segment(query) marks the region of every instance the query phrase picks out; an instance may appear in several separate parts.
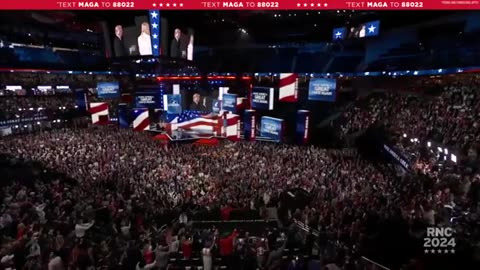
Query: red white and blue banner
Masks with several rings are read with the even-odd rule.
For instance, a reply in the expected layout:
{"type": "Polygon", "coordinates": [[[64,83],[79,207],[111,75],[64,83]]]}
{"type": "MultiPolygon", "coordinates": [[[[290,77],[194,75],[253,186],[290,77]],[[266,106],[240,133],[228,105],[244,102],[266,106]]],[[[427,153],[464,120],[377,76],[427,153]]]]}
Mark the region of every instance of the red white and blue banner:
{"type": "Polygon", "coordinates": [[[109,108],[108,103],[104,102],[94,102],[89,104],[89,112],[91,115],[92,123],[95,124],[108,124],[109,122],[109,108]]]}
{"type": "Polygon", "coordinates": [[[244,126],[244,136],[245,140],[250,141],[254,141],[256,138],[256,124],[257,120],[256,111],[254,110],[245,110],[244,115],[243,128],[244,126]]]}
{"type": "Polygon", "coordinates": [[[166,125],[166,131],[171,140],[189,140],[203,138],[222,137],[234,141],[240,140],[240,115],[229,113],[224,113],[220,115],[214,114],[203,115],[190,111],[184,111],[182,114],[176,117],[166,125]]]}
{"type": "Polygon", "coordinates": [[[240,116],[236,114],[228,113],[227,113],[223,115],[222,136],[223,137],[231,141],[239,141],[240,139],[240,135],[241,129],[240,124],[240,116]]]}
{"type": "Polygon", "coordinates": [[[279,97],[278,97],[280,102],[297,102],[298,100],[298,75],[294,73],[281,73],[280,75],[279,88],[279,97]]]}
{"type": "Polygon", "coordinates": [[[283,137],[283,126],[284,120],[282,119],[264,116],[261,119],[261,121],[260,136],[269,140],[276,142],[281,142],[283,137]]]}
{"type": "Polygon", "coordinates": [[[152,55],[155,56],[159,56],[161,53],[161,46],[160,37],[161,39],[160,30],[160,22],[161,24],[160,15],[160,11],[158,10],[149,10],[149,11],[150,32],[152,51],[152,55]]]}
{"type": "Polygon", "coordinates": [[[334,1],[330,0],[318,1],[302,1],[280,0],[271,2],[261,1],[199,1],[187,0],[173,1],[137,0],[122,2],[109,0],[103,1],[70,1],[46,0],[41,1],[33,0],[26,0],[22,1],[1,1],[0,8],[12,10],[147,10],[152,9],[171,10],[288,10],[334,10],[338,9],[345,10],[474,10],[480,8],[480,3],[477,1],[454,1],[426,0],[413,2],[403,1],[386,1],[382,2],[362,1],[334,1]]]}
{"type": "Polygon", "coordinates": [[[300,110],[297,112],[296,133],[296,138],[298,143],[301,144],[308,144],[309,140],[309,134],[310,130],[309,126],[310,122],[310,111],[308,110],[300,110]]]}
{"type": "Polygon", "coordinates": [[[147,109],[134,109],[133,112],[133,117],[132,126],[135,131],[146,131],[150,129],[149,110],[147,109]]]}
{"type": "Polygon", "coordinates": [[[216,137],[221,135],[222,129],[223,120],[222,116],[210,114],[208,115],[201,115],[195,112],[191,111],[183,111],[180,115],[176,117],[167,124],[167,132],[173,140],[204,138],[216,137]]]}

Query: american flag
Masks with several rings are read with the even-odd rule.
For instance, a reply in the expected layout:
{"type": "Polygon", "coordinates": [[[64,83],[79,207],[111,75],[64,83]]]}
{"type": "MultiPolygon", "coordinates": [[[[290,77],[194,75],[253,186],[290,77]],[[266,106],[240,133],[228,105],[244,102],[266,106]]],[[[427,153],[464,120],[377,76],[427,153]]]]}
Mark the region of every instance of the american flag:
{"type": "Polygon", "coordinates": [[[159,56],[160,54],[160,14],[159,10],[149,10],[149,18],[151,31],[152,51],[153,56],[159,56]]]}
{"type": "Polygon", "coordinates": [[[184,133],[181,135],[188,135],[194,138],[203,137],[219,136],[221,132],[223,121],[222,117],[213,114],[203,115],[201,113],[192,111],[184,111],[178,116],[173,119],[168,126],[167,130],[171,135],[175,132],[179,132],[184,133]]]}

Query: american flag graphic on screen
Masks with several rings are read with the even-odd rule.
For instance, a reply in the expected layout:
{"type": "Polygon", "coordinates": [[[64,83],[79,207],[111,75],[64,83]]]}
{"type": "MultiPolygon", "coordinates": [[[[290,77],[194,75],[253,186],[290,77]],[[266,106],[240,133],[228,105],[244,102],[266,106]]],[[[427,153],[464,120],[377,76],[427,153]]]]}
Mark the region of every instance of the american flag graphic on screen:
{"type": "Polygon", "coordinates": [[[221,129],[222,122],[220,117],[216,115],[201,115],[198,113],[190,111],[185,111],[171,121],[169,125],[168,131],[182,131],[187,132],[193,137],[203,137],[218,136],[221,129]]]}
{"type": "Polygon", "coordinates": [[[153,56],[158,56],[162,53],[160,53],[161,49],[160,36],[160,14],[159,10],[149,10],[149,16],[150,26],[152,45],[152,52],[153,56]]]}

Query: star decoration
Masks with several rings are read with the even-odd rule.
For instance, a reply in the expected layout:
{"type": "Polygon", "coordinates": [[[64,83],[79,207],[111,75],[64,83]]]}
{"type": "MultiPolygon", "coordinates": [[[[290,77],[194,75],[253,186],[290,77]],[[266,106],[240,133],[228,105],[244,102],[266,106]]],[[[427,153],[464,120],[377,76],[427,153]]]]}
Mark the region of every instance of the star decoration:
{"type": "Polygon", "coordinates": [[[435,249],[431,249],[431,253],[434,254],[435,254],[436,250],[435,249]]]}
{"type": "Polygon", "coordinates": [[[319,3],[318,2],[317,7],[321,7],[321,3],[319,3]]]}
{"type": "Polygon", "coordinates": [[[154,49],[158,49],[158,45],[156,44],[152,47],[154,47],[154,49]]]}
{"type": "Polygon", "coordinates": [[[163,7],[163,3],[160,3],[159,6],[162,7],[163,7]]]}
{"type": "Polygon", "coordinates": [[[171,5],[168,3],[165,5],[168,7],[171,5]]]}
{"type": "Polygon", "coordinates": [[[308,4],[306,3],[304,3],[304,7],[307,7],[308,4]]]}
{"type": "Polygon", "coordinates": [[[429,252],[428,248],[427,250],[426,248],[424,251],[425,254],[428,254],[429,252]]]}
{"type": "Polygon", "coordinates": [[[297,3],[297,7],[300,7],[302,5],[299,3],[297,3]]]}
{"type": "Polygon", "coordinates": [[[335,36],[336,38],[340,38],[342,35],[342,33],[338,31],[335,33],[335,36]]]}
{"type": "Polygon", "coordinates": [[[156,5],[157,4],[153,3],[153,7],[156,7],[156,5]]]}
{"type": "Polygon", "coordinates": [[[176,3],[174,3],[173,6],[176,7],[176,3]]]}
{"type": "Polygon", "coordinates": [[[153,30],[154,28],[155,30],[158,26],[158,24],[154,23],[152,25],[153,30]]]}
{"type": "Polygon", "coordinates": [[[325,2],[324,7],[327,7],[328,5],[328,3],[326,3],[325,2]]]}
{"type": "Polygon", "coordinates": [[[456,252],[454,251],[456,250],[452,249],[450,250],[451,254],[454,254],[456,252]]]}
{"type": "Polygon", "coordinates": [[[314,7],[314,4],[312,2],[311,7],[314,7]]]}
{"type": "Polygon", "coordinates": [[[183,3],[180,3],[179,6],[182,7],[183,7],[183,3]]]}
{"type": "Polygon", "coordinates": [[[157,34],[153,34],[152,37],[153,39],[157,39],[158,37],[158,35],[157,34]]]}
{"type": "Polygon", "coordinates": [[[152,12],[151,13],[151,17],[153,18],[157,18],[158,14],[158,13],[154,11],[152,12]]]}
{"type": "Polygon", "coordinates": [[[368,29],[369,33],[374,33],[376,28],[375,26],[371,25],[368,29]]]}

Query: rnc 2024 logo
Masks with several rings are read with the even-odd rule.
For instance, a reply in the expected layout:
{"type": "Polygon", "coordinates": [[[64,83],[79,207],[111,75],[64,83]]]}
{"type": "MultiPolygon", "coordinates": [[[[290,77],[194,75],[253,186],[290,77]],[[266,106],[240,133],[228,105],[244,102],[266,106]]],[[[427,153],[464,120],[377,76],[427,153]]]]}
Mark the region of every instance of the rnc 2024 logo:
{"type": "Polygon", "coordinates": [[[456,244],[454,236],[455,232],[453,228],[447,227],[428,227],[426,235],[424,238],[424,242],[423,246],[425,254],[455,254],[455,248],[456,244]]]}

